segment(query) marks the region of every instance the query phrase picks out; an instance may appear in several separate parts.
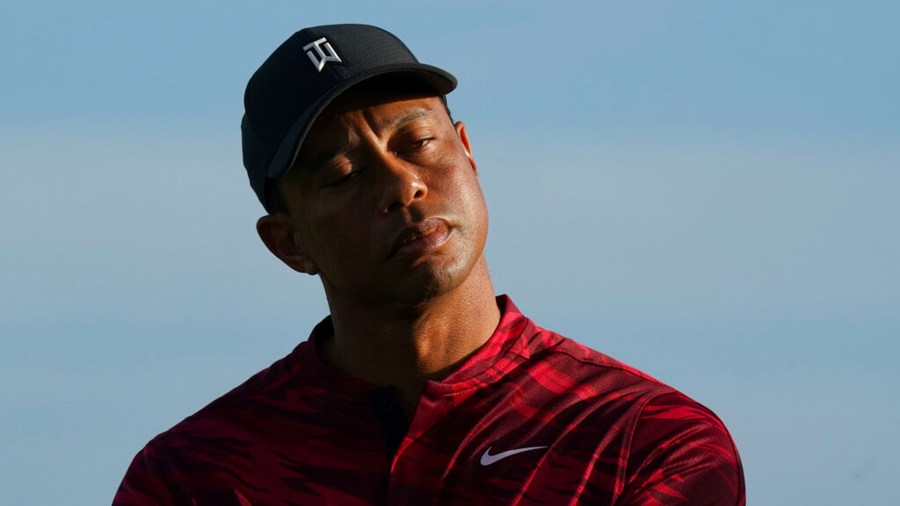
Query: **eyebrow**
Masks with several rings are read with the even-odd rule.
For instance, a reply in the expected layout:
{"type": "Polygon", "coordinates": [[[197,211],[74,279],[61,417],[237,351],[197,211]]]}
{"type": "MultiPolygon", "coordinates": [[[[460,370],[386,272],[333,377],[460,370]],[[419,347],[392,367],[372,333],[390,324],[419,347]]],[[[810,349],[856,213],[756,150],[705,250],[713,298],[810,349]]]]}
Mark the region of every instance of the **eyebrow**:
{"type": "Polygon", "coordinates": [[[424,118],[430,115],[430,109],[418,106],[404,114],[376,126],[381,130],[394,128],[416,120],[424,118]]]}

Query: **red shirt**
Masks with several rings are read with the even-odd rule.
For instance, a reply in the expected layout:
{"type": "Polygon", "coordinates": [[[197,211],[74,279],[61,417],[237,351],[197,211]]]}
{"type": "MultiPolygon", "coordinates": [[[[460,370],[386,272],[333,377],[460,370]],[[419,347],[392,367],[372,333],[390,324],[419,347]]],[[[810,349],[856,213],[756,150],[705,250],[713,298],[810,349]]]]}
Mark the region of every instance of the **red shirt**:
{"type": "Polygon", "coordinates": [[[270,504],[401,505],[439,504],[544,505],[584,504],[611,505],[744,505],[744,482],[739,456],[727,429],[711,411],[672,388],[605,355],[537,326],[520,313],[506,296],[497,298],[503,317],[490,340],[445,380],[426,384],[412,421],[407,421],[392,387],[379,388],[330,369],[319,359],[315,343],[333,334],[329,318],[317,325],[309,339],[284,358],[151,441],[133,460],[113,504],[256,505],[270,504]]]}

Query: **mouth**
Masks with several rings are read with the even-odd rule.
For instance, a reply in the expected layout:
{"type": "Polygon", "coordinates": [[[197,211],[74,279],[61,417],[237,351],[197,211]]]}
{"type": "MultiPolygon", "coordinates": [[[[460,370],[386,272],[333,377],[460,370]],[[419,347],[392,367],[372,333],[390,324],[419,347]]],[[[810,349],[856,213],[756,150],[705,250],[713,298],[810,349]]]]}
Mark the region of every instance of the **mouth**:
{"type": "Polygon", "coordinates": [[[444,220],[439,218],[428,218],[420,223],[402,230],[394,240],[389,257],[415,257],[434,250],[445,244],[452,234],[452,230],[444,220]]]}

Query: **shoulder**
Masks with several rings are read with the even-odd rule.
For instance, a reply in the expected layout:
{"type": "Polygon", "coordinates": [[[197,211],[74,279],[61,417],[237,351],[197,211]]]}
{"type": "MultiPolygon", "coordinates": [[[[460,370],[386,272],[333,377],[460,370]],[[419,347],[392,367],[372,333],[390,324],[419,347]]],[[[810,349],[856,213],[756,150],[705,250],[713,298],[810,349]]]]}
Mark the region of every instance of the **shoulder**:
{"type": "Polygon", "coordinates": [[[116,495],[115,504],[145,504],[149,502],[174,503],[183,493],[183,484],[192,482],[198,474],[206,473],[241,455],[249,455],[260,432],[255,428],[276,411],[284,399],[283,391],[303,378],[301,350],[310,342],[303,342],[289,355],[281,359],[149,441],[133,459],[116,495]]]}
{"type": "Polygon", "coordinates": [[[626,487],[622,500],[622,504],[690,504],[743,505],[745,501],[745,488],[742,464],[734,441],[722,421],[709,409],[678,391],[657,395],[643,406],[634,429],[629,447],[627,464],[624,470],[626,487]]]}
{"type": "Polygon", "coordinates": [[[553,332],[536,327],[530,337],[532,358],[531,374],[542,377],[545,385],[552,379],[554,384],[568,383],[577,393],[584,410],[592,412],[585,418],[608,430],[615,427],[617,453],[622,460],[617,472],[622,504],[744,504],[744,481],[741,461],[732,437],[724,424],[710,409],[678,390],[629,365],[553,332]]]}
{"type": "MultiPolygon", "coordinates": [[[[305,384],[304,357],[308,347],[313,346],[312,341],[305,341],[296,347],[291,353],[258,372],[242,383],[203,407],[151,441],[150,445],[162,446],[180,437],[190,437],[194,444],[208,442],[203,438],[198,438],[196,434],[240,433],[240,426],[252,424],[254,418],[262,416],[267,405],[272,409],[285,402],[285,391],[296,390],[298,386],[305,384]],[[257,406],[262,409],[250,409],[257,406]]],[[[217,441],[207,441],[215,446],[217,441]]]]}

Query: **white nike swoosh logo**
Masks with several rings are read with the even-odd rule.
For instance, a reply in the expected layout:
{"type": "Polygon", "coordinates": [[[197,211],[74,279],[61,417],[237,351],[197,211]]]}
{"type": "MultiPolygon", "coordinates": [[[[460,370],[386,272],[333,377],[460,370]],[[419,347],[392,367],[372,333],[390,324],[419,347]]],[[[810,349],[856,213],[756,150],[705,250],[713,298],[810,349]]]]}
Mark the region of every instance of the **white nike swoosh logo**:
{"type": "Polygon", "coordinates": [[[481,457],[480,462],[481,466],[487,466],[506,458],[520,453],[542,449],[548,448],[548,446],[537,446],[533,447],[529,447],[510,450],[491,455],[490,452],[492,448],[488,448],[481,457]]]}

